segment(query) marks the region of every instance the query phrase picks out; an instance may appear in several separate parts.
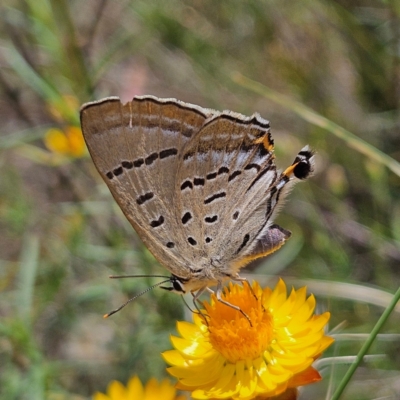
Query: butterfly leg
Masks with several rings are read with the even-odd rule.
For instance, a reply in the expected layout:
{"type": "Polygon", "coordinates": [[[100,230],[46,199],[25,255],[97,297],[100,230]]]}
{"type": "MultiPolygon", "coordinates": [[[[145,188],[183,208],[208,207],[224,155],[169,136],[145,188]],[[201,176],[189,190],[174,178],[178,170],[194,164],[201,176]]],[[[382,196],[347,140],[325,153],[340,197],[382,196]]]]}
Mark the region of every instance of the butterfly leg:
{"type": "Polygon", "coordinates": [[[238,275],[235,276],[231,278],[234,281],[242,283],[243,286],[245,281],[246,282],[255,299],[258,300],[258,298],[255,293],[250,283],[247,278],[242,277],[238,275]]]}
{"type": "MultiPolygon", "coordinates": [[[[196,309],[198,314],[199,314],[203,317],[204,321],[208,327],[208,323],[206,318],[206,314],[203,313],[198,306],[197,301],[203,308],[203,304],[199,299],[199,298],[203,292],[207,289],[211,290],[212,289],[207,288],[204,288],[200,289],[196,292],[191,292],[191,293],[193,297],[193,303],[196,309]]],[[[212,292],[214,291],[210,291],[212,292]]]]}
{"type": "MultiPolygon", "coordinates": [[[[222,293],[222,284],[220,283],[218,283],[216,294],[217,300],[223,304],[232,308],[240,312],[248,321],[251,327],[252,326],[253,326],[249,317],[240,307],[232,304],[226,301],[221,297],[222,293]]],[[[243,278],[239,278],[242,279],[243,279],[247,281],[247,279],[243,278]]]]}
{"type": "MultiPolygon", "coordinates": [[[[242,284],[242,286],[244,282],[246,282],[255,299],[258,301],[258,298],[251,285],[247,278],[242,277],[238,275],[237,276],[230,278],[233,280],[239,282],[243,283],[242,284]]],[[[263,304],[261,304],[264,311],[265,311],[263,304]]]]}

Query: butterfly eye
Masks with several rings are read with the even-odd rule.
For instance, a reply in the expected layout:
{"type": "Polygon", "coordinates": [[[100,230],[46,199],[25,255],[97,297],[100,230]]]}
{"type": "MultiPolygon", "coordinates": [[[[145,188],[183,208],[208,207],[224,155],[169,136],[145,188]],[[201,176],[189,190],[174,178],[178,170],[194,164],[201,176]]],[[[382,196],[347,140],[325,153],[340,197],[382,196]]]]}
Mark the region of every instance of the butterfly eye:
{"type": "Polygon", "coordinates": [[[175,292],[182,293],[186,293],[185,288],[184,290],[183,282],[180,281],[179,278],[177,278],[170,282],[172,282],[173,289],[175,292]]]}

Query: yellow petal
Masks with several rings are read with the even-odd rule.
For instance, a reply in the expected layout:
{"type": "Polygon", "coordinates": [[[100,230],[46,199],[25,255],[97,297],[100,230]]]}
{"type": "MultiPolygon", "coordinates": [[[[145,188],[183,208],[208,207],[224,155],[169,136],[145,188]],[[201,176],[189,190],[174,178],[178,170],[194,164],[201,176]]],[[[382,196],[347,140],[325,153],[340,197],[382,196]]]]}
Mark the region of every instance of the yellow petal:
{"type": "Polygon", "coordinates": [[[127,386],[127,390],[129,394],[129,398],[133,398],[142,399],[144,396],[144,389],[142,384],[140,380],[137,376],[133,376],[128,382],[127,386]]]}
{"type": "Polygon", "coordinates": [[[183,357],[181,353],[179,351],[175,350],[171,350],[161,353],[161,354],[166,363],[171,365],[183,367],[183,366],[187,365],[187,359],[183,357]]]}
{"type": "Polygon", "coordinates": [[[277,310],[286,299],[286,286],[283,280],[281,279],[280,278],[276,286],[272,292],[270,298],[269,304],[269,308],[273,311],[277,310]]]}
{"type": "Polygon", "coordinates": [[[211,348],[210,344],[204,341],[190,341],[176,336],[172,336],[171,341],[174,347],[184,354],[189,357],[203,357],[209,352],[211,348]]]}
{"type": "Polygon", "coordinates": [[[191,323],[184,321],[179,321],[181,322],[177,322],[177,329],[180,334],[184,339],[189,340],[197,340],[202,334],[201,330],[197,326],[192,323],[191,323]]]}
{"type": "Polygon", "coordinates": [[[239,393],[240,398],[246,398],[250,397],[254,394],[257,384],[257,377],[254,373],[252,365],[248,363],[246,363],[244,370],[241,371],[241,375],[237,374],[237,379],[241,382],[239,390],[240,395],[239,393]]]}
{"type": "Polygon", "coordinates": [[[286,318],[290,315],[291,315],[292,311],[293,308],[296,303],[296,294],[294,290],[293,289],[289,296],[275,311],[278,315],[283,317],[286,318]]]}
{"type": "Polygon", "coordinates": [[[192,367],[189,372],[187,368],[172,367],[168,370],[172,375],[178,377],[183,384],[187,386],[199,386],[215,382],[220,375],[224,372],[225,366],[224,368],[225,361],[222,357],[216,356],[214,360],[209,363],[205,363],[200,366],[192,367]]]}
{"type": "Polygon", "coordinates": [[[297,313],[298,310],[305,301],[306,299],[307,289],[306,287],[302,287],[296,291],[296,299],[295,304],[293,308],[292,313],[297,313]]]}
{"type": "Polygon", "coordinates": [[[168,381],[169,380],[164,381],[164,385],[158,383],[158,382],[155,378],[151,378],[147,383],[145,389],[145,396],[141,398],[139,397],[132,397],[132,399],[149,400],[173,400],[176,390],[168,381]]]}
{"type": "Polygon", "coordinates": [[[114,400],[125,399],[127,396],[127,391],[125,387],[120,382],[116,381],[112,381],[109,385],[108,388],[107,392],[108,392],[110,398],[114,400]]]}

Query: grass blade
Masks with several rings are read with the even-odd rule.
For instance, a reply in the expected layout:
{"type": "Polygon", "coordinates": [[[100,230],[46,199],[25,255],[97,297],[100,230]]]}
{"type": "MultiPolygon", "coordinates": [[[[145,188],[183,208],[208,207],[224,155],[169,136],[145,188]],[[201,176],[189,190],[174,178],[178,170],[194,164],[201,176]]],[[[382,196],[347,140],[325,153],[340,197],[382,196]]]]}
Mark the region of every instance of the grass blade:
{"type": "Polygon", "coordinates": [[[361,362],[363,361],[364,357],[368,351],[384,324],[387,320],[394,309],[400,298],[400,286],[397,291],[393,297],[391,302],[385,310],[372,330],[367,340],[362,347],[357,355],[355,362],[349,368],[332,397],[331,400],[338,400],[343,392],[348,383],[361,362]]]}
{"type": "Polygon", "coordinates": [[[400,163],[339,125],[322,116],[313,110],[306,106],[261,84],[244,76],[239,73],[235,73],[232,77],[233,81],[245,88],[271,100],[294,112],[302,118],[314,125],[322,128],[333,134],[346,142],[348,146],[371,159],[376,161],[384,165],[397,175],[400,176],[400,163]]]}
{"type": "Polygon", "coordinates": [[[22,320],[28,322],[30,321],[34,287],[39,255],[39,239],[35,236],[27,236],[24,241],[20,261],[20,267],[18,279],[18,295],[17,293],[18,301],[19,315],[22,320]]]}

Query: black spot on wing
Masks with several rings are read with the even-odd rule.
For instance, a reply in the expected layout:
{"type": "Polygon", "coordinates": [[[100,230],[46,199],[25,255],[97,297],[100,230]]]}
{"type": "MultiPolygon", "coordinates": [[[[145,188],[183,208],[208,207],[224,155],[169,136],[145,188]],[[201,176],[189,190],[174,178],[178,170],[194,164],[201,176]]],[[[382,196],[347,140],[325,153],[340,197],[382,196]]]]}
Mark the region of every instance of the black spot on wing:
{"type": "Polygon", "coordinates": [[[192,220],[192,214],[190,212],[186,212],[183,216],[182,219],[182,223],[184,224],[188,223],[191,218],[192,220]]]}
{"type": "Polygon", "coordinates": [[[139,196],[136,201],[138,205],[142,205],[143,204],[147,201],[153,198],[154,197],[154,193],[152,192],[148,192],[143,195],[139,196]]]}
{"type": "Polygon", "coordinates": [[[154,161],[158,159],[159,155],[157,152],[153,152],[155,153],[152,153],[144,159],[146,165],[151,165],[154,161]]]}
{"type": "Polygon", "coordinates": [[[133,165],[135,168],[139,168],[140,167],[144,164],[144,160],[143,158],[139,158],[139,159],[133,161],[133,165]]]}
{"type": "Polygon", "coordinates": [[[117,167],[112,171],[107,172],[106,175],[110,180],[115,176],[120,176],[123,172],[123,168],[128,170],[134,168],[132,167],[138,168],[142,166],[143,164],[150,165],[158,158],[163,159],[167,157],[173,156],[177,154],[178,150],[175,148],[170,148],[161,151],[159,154],[155,152],[151,154],[144,159],[142,158],[132,161],[125,160],[121,162],[121,166],[117,167]]]}
{"type": "Polygon", "coordinates": [[[308,161],[302,161],[297,164],[294,169],[293,172],[296,178],[300,179],[304,179],[308,177],[312,171],[312,167],[308,161]]]}
{"type": "Polygon", "coordinates": [[[162,150],[159,155],[160,159],[163,159],[168,157],[173,156],[178,154],[178,150],[175,148],[171,148],[163,150],[162,150]]]}
{"type": "Polygon", "coordinates": [[[245,247],[248,242],[250,238],[250,235],[248,234],[246,234],[243,239],[242,243],[241,244],[236,252],[237,255],[244,247],[245,247]]]}
{"type": "Polygon", "coordinates": [[[113,171],[114,176],[118,176],[122,174],[123,173],[123,169],[120,165],[120,167],[115,168],[113,171]]]}
{"type": "Polygon", "coordinates": [[[154,228],[158,227],[164,223],[164,217],[161,215],[158,220],[154,220],[150,222],[150,226],[154,228]]]}
{"type": "Polygon", "coordinates": [[[215,179],[217,176],[217,172],[212,172],[214,173],[210,173],[206,175],[206,179],[209,180],[215,179]]]}
{"type": "Polygon", "coordinates": [[[175,243],[173,242],[168,242],[166,245],[166,247],[170,248],[174,248],[175,247],[175,243]]]}
{"type": "Polygon", "coordinates": [[[247,165],[246,164],[245,170],[256,169],[258,173],[259,172],[261,168],[261,166],[255,163],[251,163],[247,165]]]}
{"type": "Polygon", "coordinates": [[[222,167],[220,167],[217,173],[218,173],[218,175],[224,174],[228,174],[229,172],[229,168],[224,166],[222,167]]]}
{"type": "Polygon", "coordinates": [[[191,181],[189,180],[187,180],[183,182],[180,189],[182,190],[180,191],[182,191],[187,188],[188,188],[192,189],[193,187],[193,185],[191,181]]]}
{"type": "Polygon", "coordinates": [[[196,186],[204,186],[205,182],[205,179],[203,178],[197,178],[197,177],[193,179],[193,184],[196,186]]]}
{"type": "Polygon", "coordinates": [[[122,163],[121,164],[124,169],[132,169],[133,167],[133,162],[131,161],[122,161],[122,163]]]}
{"type": "Polygon", "coordinates": [[[217,215],[213,215],[213,216],[210,217],[210,216],[204,218],[205,222],[208,223],[213,223],[217,221],[218,220],[218,216],[217,215]]]}
{"type": "Polygon", "coordinates": [[[235,171],[229,176],[228,181],[229,182],[236,178],[237,176],[241,175],[242,172],[238,170],[235,171]]]}
{"type": "Polygon", "coordinates": [[[299,152],[295,159],[293,163],[295,166],[293,172],[294,176],[299,179],[306,179],[313,171],[314,166],[311,159],[315,153],[306,146],[306,147],[299,152]]]}
{"type": "Polygon", "coordinates": [[[197,245],[197,241],[192,237],[188,237],[187,239],[190,245],[191,244],[193,246],[197,245]]]}
{"type": "Polygon", "coordinates": [[[204,204],[208,204],[220,198],[226,197],[226,192],[220,192],[215,194],[214,194],[208,197],[204,200],[204,204]]]}

